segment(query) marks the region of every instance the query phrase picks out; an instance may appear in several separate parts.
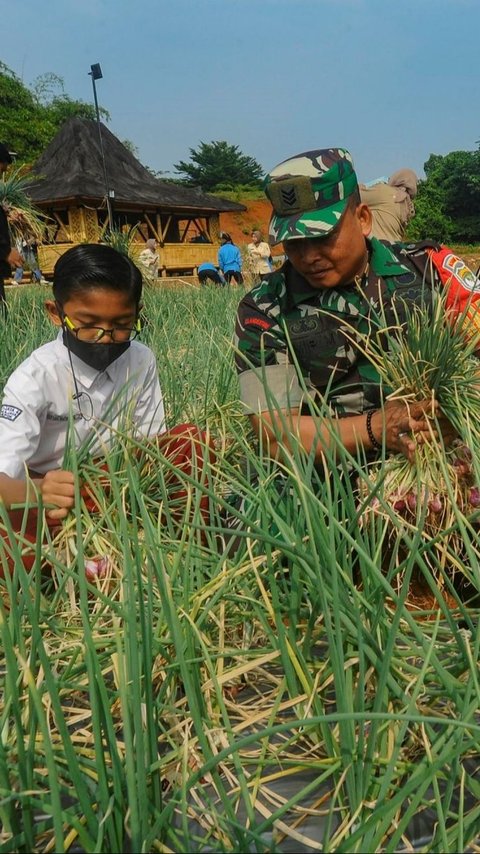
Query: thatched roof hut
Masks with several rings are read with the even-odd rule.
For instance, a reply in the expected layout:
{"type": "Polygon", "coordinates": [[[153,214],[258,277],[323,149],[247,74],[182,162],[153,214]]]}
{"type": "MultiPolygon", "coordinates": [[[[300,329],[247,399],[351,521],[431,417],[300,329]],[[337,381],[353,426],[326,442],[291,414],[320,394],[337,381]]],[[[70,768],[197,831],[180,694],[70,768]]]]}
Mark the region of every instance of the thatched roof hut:
{"type": "Polygon", "coordinates": [[[246,210],[243,205],[196,190],[156,179],[137,159],[102,123],[74,117],[65,123],[33,167],[32,174],[35,178],[28,191],[33,202],[51,217],[55,224],[49,254],[44,247],[44,269],[48,254],[53,262],[72,243],[100,240],[108,223],[109,207],[114,227],[125,229],[136,226],[139,242],[154,237],[159,242],[162,272],[188,270],[205,260],[214,260],[216,249],[210,244],[218,244],[219,216],[221,212],[246,210]]]}

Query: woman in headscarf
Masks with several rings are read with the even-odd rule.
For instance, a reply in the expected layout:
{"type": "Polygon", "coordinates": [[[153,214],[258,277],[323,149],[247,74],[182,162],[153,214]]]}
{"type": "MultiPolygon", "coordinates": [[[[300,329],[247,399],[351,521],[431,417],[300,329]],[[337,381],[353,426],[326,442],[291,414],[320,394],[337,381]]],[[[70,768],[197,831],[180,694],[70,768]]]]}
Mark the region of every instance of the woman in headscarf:
{"type": "Polygon", "coordinates": [[[248,258],[255,281],[261,281],[264,276],[272,271],[271,254],[271,250],[269,244],[264,241],[260,230],[252,230],[252,241],[247,245],[248,258]]]}
{"type": "Polygon", "coordinates": [[[155,239],[148,239],[146,242],[145,247],[139,255],[138,260],[144,273],[151,278],[157,278],[158,274],[159,261],[159,257],[156,250],[157,242],[155,239]]]}

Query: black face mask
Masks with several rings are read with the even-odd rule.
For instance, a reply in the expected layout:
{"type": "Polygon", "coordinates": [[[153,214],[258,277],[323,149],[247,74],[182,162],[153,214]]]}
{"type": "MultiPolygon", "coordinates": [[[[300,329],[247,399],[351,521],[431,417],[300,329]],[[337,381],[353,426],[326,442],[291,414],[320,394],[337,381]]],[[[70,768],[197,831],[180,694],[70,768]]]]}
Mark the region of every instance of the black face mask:
{"type": "Polygon", "coordinates": [[[75,355],[85,363],[98,371],[103,371],[126,351],[130,346],[130,340],[120,343],[115,343],[103,344],[80,341],[77,337],[64,327],[63,330],[63,342],[69,351],[75,355]]]}

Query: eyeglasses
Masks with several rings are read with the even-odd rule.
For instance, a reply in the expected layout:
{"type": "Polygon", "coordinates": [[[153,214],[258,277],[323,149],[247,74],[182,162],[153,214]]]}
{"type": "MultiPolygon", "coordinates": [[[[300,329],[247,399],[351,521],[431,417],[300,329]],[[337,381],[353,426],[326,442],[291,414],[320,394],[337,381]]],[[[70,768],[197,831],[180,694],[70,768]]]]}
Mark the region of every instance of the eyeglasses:
{"type": "Polygon", "coordinates": [[[96,343],[100,341],[105,335],[109,335],[113,343],[120,343],[135,339],[141,331],[141,325],[138,319],[134,327],[114,327],[110,329],[105,329],[101,327],[91,326],[85,326],[75,327],[71,320],[67,315],[63,315],[63,321],[71,333],[75,335],[78,340],[85,342],[96,343]]]}
{"type": "Polygon", "coordinates": [[[81,391],[83,392],[77,392],[73,397],[77,404],[78,409],[81,416],[87,422],[92,420],[94,411],[93,402],[88,392],[81,391]]]}

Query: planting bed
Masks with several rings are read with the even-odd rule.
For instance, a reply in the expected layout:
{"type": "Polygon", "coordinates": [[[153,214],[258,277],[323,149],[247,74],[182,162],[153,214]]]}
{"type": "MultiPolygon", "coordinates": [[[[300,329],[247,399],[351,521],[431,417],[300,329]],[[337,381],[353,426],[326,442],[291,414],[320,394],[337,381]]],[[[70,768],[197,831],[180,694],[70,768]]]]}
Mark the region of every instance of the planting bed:
{"type": "MultiPolygon", "coordinates": [[[[218,458],[183,484],[189,498],[182,520],[168,512],[168,462],[158,450],[146,474],[137,467],[138,449],[122,434],[108,461],[109,492],[100,487],[107,473],[81,451],[70,463],[98,497],[98,510],[81,503],[61,531],[38,539],[31,570],[25,571],[21,543],[13,551],[14,573],[2,583],[0,606],[0,850],[5,851],[311,852],[316,851],[474,851],[480,849],[480,750],[479,609],[460,595],[440,561],[431,568],[432,545],[424,540],[421,525],[407,525],[385,512],[363,522],[353,479],[340,477],[332,461],[332,480],[326,483],[292,441],[280,481],[278,471],[256,449],[240,407],[231,351],[232,326],[239,291],[183,288],[146,290],[144,338],[156,351],[170,424],[188,421],[210,430],[218,458]],[[97,555],[106,557],[106,574],[88,582],[84,562],[97,555]],[[412,578],[421,578],[421,597],[412,603],[412,578]],[[206,496],[210,506],[210,524],[202,522],[206,496]]],[[[10,320],[0,328],[0,386],[25,354],[52,335],[43,311],[44,288],[26,288],[9,291],[10,320]]],[[[467,547],[464,569],[474,591],[479,589],[476,526],[453,519],[467,547]]]]}

